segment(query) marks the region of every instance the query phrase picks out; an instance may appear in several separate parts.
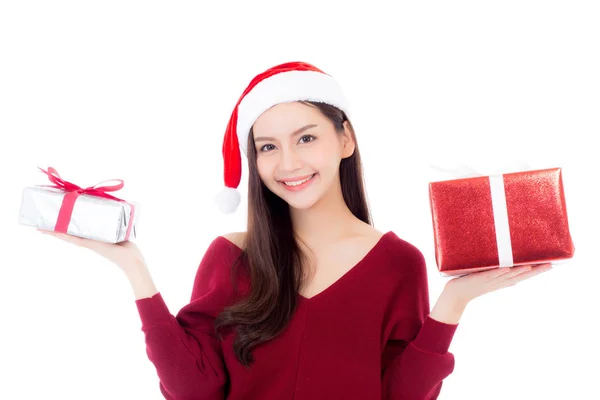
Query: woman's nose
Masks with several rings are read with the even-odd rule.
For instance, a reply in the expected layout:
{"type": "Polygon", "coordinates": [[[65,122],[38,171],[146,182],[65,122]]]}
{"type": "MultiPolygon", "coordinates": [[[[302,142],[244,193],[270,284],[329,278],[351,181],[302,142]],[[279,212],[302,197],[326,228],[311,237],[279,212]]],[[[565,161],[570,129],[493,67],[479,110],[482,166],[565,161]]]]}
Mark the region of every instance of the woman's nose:
{"type": "Polygon", "coordinates": [[[298,155],[296,151],[291,150],[287,150],[282,152],[280,163],[280,168],[287,171],[292,171],[298,169],[301,163],[298,155]]]}

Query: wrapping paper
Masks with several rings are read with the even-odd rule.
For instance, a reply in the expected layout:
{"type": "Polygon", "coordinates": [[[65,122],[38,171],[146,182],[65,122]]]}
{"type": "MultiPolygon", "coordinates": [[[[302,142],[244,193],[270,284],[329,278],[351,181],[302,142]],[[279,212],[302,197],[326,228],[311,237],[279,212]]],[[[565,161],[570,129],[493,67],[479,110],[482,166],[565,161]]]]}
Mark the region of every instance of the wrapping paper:
{"type": "Polygon", "coordinates": [[[119,185],[98,187],[99,184],[86,188],[82,188],[70,182],[63,180],[55,169],[51,167],[46,171],[41,169],[55,185],[42,185],[28,186],[23,189],[19,217],[20,224],[104,242],[115,243],[136,239],[136,228],[139,218],[139,204],[123,200],[106,193],[118,190],[123,187],[123,181],[119,185]]]}
{"type": "Polygon", "coordinates": [[[525,171],[478,177],[429,182],[429,196],[433,227],[436,264],[442,275],[459,275],[493,268],[550,262],[572,258],[575,250],[569,229],[566,202],[563,188],[561,167],[539,170],[525,171]]]}

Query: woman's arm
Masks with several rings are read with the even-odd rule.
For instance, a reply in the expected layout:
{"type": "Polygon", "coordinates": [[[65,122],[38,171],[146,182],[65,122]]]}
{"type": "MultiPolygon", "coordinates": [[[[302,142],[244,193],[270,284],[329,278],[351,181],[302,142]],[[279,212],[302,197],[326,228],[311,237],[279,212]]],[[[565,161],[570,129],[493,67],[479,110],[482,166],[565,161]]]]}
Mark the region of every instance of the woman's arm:
{"type": "Polygon", "coordinates": [[[458,324],[465,310],[467,304],[457,299],[448,292],[444,290],[438,299],[429,316],[433,319],[440,322],[448,324],[458,324]]]}
{"type": "Polygon", "coordinates": [[[159,380],[160,391],[167,400],[188,399],[223,400],[224,388],[228,378],[228,374],[223,357],[220,341],[214,333],[214,319],[230,299],[229,281],[225,273],[228,269],[219,267],[224,263],[220,258],[224,254],[219,250],[220,241],[216,240],[211,244],[199,265],[194,282],[190,303],[186,305],[174,316],[169,310],[160,293],[156,290],[147,267],[142,264],[134,268],[125,269],[136,296],[136,304],[142,323],[141,329],[144,333],[147,356],[155,367],[159,380]]]}
{"type": "Polygon", "coordinates": [[[386,341],[382,357],[382,387],[384,400],[433,400],[438,398],[444,380],[453,372],[455,363],[454,355],[448,351],[458,325],[463,309],[454,297],[444,294],[440,298],[430,313],[428,278],[425,260],[421,252],[411,247],[397,254],[399,268],[403,271],[401,280],[394,293],[390,306],[389,316],[386,322],[386,331],[392,327],[386,341]]]}
{"type": "Polygon", "coordinates": [[[129,267],[123,270],[129,281],[134,293],[135,300],[139,300],[145,298],[150,298],[158,293],[148,268],[144,262],[140,260],[134,263],[129,267]]]}

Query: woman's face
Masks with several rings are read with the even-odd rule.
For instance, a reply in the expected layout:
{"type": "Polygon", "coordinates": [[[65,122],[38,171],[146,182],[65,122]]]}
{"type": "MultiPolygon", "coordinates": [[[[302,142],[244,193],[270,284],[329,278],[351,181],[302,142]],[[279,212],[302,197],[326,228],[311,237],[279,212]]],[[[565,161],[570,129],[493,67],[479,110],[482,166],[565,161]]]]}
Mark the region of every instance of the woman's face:
{"type": "Polygon", "coordinates": [[[355,147],[348,128],[344,129],[344,134],[336,132],[333,123],[315,107],[296,102],[278,104],[263,113],[253,125],[254,143],[257,155],[257,169],[262,180],[268,189],[288,203],[292,207],[298,209],[308,209],[325,197],[330,191],[339,188],[339,166],[342,159],[352,155],[355,147]]]}

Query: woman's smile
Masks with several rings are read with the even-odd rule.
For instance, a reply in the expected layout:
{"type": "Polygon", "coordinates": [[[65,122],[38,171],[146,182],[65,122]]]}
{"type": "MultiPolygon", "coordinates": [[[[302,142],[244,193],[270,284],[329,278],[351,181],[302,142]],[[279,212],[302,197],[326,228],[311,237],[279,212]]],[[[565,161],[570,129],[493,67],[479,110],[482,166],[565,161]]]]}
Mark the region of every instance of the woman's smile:
{"type": "Polygon", "coordinates": [[[286,181],[286,180],[279,181],[279,182],[286,190],[293,191],[298,191],[303,189],[309,185],[315,179],[313,179],[317,174],[316,172],[308,177],[301,180],[286,181]]]}

